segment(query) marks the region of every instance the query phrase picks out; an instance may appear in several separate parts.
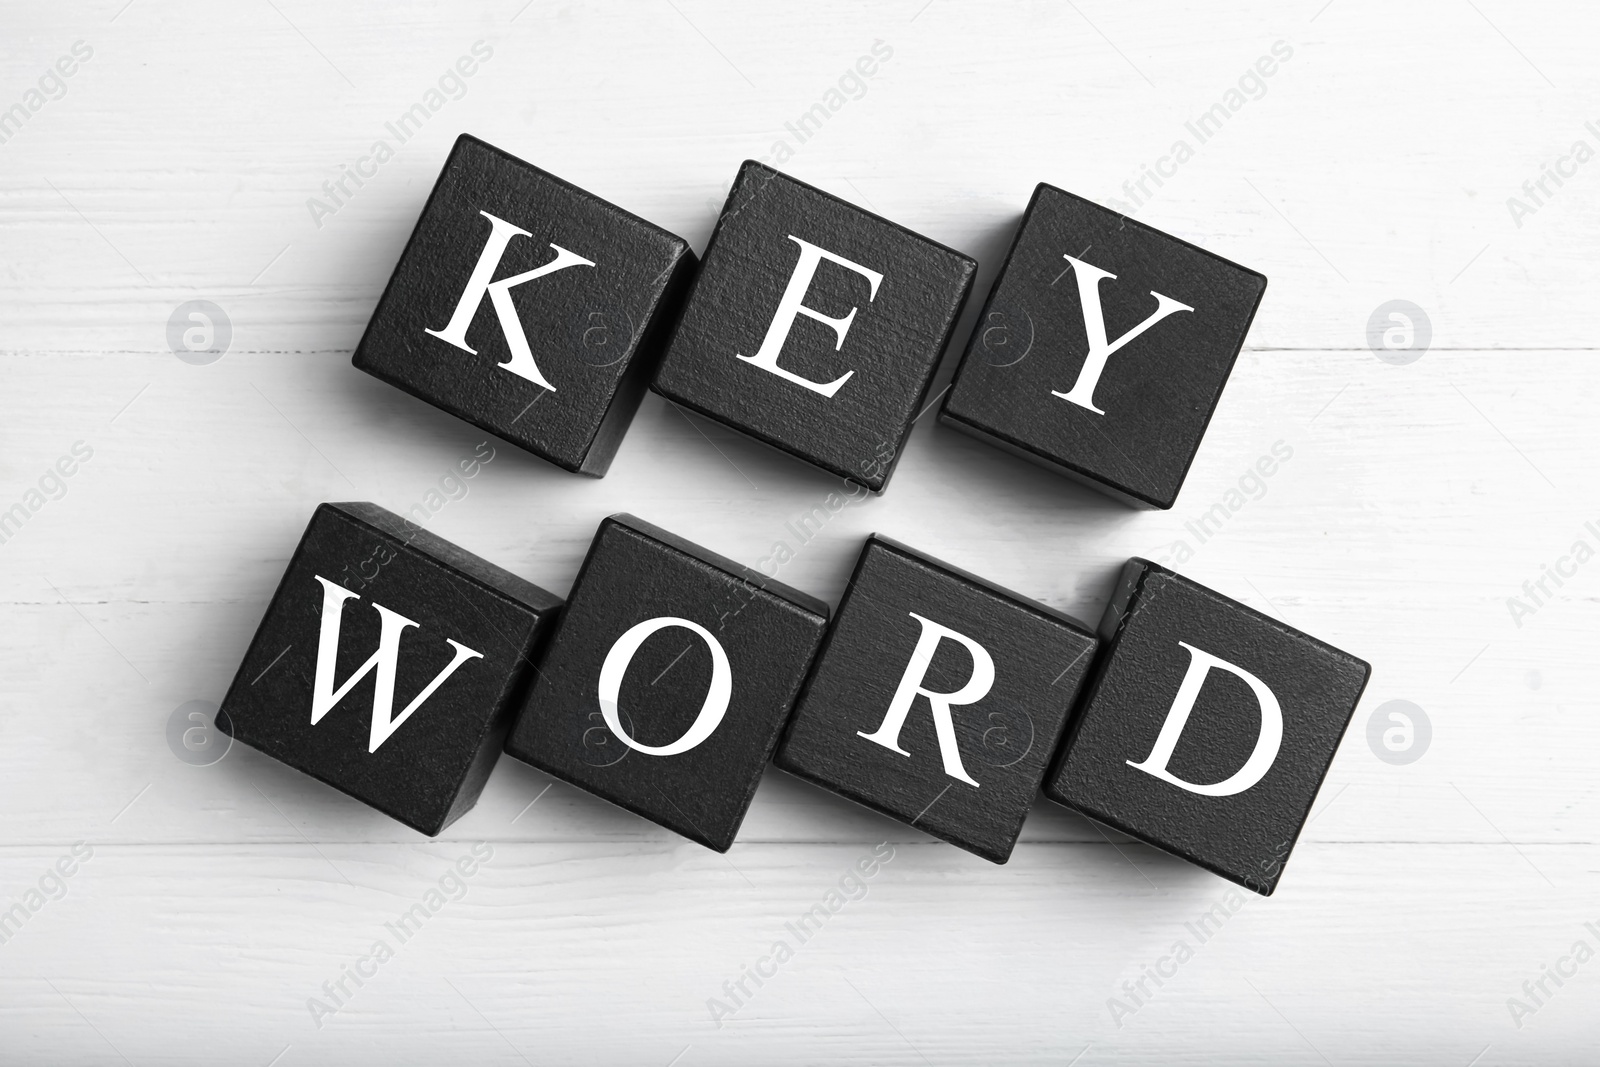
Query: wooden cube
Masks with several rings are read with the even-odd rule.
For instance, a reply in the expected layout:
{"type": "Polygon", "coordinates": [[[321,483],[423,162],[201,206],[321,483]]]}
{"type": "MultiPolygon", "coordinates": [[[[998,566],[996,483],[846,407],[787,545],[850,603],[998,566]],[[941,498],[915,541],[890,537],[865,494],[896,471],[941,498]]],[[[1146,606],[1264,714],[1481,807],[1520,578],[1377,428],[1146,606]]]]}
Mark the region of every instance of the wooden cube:
{"type": "Polygon", "coordinates": [[[1006,862],[1053,754],[1098,642],[1090,629],[1070,617],[925,556],[890,539],[874,534],[863,549],[834,623],[775,760],[779,767],[992,861],[1006,862]]]}
{"type": "Polygon", "coordinates": [[[563,468],[596,477],[605,474],[648,383],[697,261],[683,239],[465,133],[458,138],[355,353],[353,365],[563,468]]]}
{"type": "Polygon", "coordinates": [[[1048,796],[1110,826],[1198,864],[1265,896],[1273,893],[1366,683],[1369,664],[1147,560],[1133,559],[1126,566],[1099,628],[1104,647],[1085,690],[1088,694],[1044,788],[1048,796]]]}
{"type": "Polygon", "coordinates": [[[761,164],[748,160],[741,168],[713,234],[683,314],[652,387],[665,398],[877,492],[885,488],[971,286],[977,263],[968,257],[761,164]]]}
{"type": "Polygon", "coordinates": [[[217,726],[232,736],[432,837],[473,807],[495,762],[538,646],[561,608],[561,599],[372,503],[336,503],[317,507],[217,714],[217,726]]]}
{"type": "Polygon", "coordinates": [[[939,418],[946,424],[1138,507],[1171,509],[1200,445],[1266,286],[1264,275],[1047,184],[1038,185],[966,349],[939,418]]]}
{"type": "Polygon", "coordinates": [[[505,748],[511,755],[719,852],[730,848],[827,625],[827,605],[630,515],[615,515],[602,522],[574,585],[568,608],[505,748]]]}

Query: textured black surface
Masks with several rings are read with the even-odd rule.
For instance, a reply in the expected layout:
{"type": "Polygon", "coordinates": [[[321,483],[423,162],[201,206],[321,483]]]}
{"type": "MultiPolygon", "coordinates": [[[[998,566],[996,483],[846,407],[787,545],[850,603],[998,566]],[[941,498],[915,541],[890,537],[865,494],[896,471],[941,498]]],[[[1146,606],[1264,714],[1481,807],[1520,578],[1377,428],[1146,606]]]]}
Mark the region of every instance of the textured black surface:
{"type": "Polygon", "coordinates": [[[652,388],[667,398],[877,492],[884,489],[970,288],[976,264],[972,259],[758,163],[749,160],[742,165],[706,251],[704,261],[652,388]],[[794,237],[883,275],[874,295],[868,277],[831,261],[820,262],[802,304],[835,320],[856,312],[841,344],[834,328],[803,315],[795,318],[778,365],[795,375],[827,385],[849,372],[853,375],[829,398],[738,358],[759,353],[803,250],[794,237]]]}
{"type": "MultiPolygon", "coordinates": [[[[1369,664],[1151,562],[1134,558],[1127,565],[1100,627],[1104,646],[1063,750],[1044,787],[1047,796],[1267,896],[1274,890],[1369,676],[1369,664]],[[1201,796],[1131,766],[1149,757],[1192,660],[1180,641],[1253,674],[1272,692],[1281,707],[1283,730],[1278,756],[1258,783],[1231,796],[1201,796]]],[[[1262,712],[1247,682],[1214,668],[1205,680],[1166,769],[1185,781],[1207,786],[1226,781],[1248,761],[1262,727],[1262,712]]]]}
{"type": "Polygon", "coordinates": [[[694,268],[695,258],[680,238],[469,135],[457,141],[355,353],[353,365],[568,470],[597,476],[605,473],[652,374],[694,268]],[[535,365],[554,391],[501,367],[512,355],[492,298],[483,296],[464,336],[476,355],[425,331],[446,331],[493,230],[483,211],[528,232],[511,237],[491,278],[496,282],[543,266],[558,258],[552,244],[594,263],[571,265],[508,289],[535,365]]]}
{"type": "MultiPolygon", "coordinates": [[[[775,760],[778,766],[997,863],[1007,860],[1055,749],[1076,694],[1089,669],[1097,641],[1087,627],[1065,615],[924,556],[889,539],[874,534],[864,548],[836,618],[775,760]],[[994,683],[981,700],[951,707],[952,729],[963,770],[976,786],[947,774],[928,697],[916,696],[897,737],[905,756],[859,734],[879,731],[925,629],[912,613],[970,638],[988,652],[994,667],[994,683]]],[[[934,649],[921,685],[935,693],[957,693],[974,677],[975,655],[961,642],[945,636],[934,649]]]]}
{"type": "Polygon", "coordinates": [[[1039,184],[965,352],[940,417],[947,424],[1139,507],[1171,508],[1197,451],[1265,289],[1266,277],[1062,190],[1039,184]],[[1067,255],[1115,276],[1097,282],[1105,339],[1112,344],[1158,311],[1157,292],[1193,309],[1168,314],[1108,356],[1091,399],[1104,415],[1052,394],[1073,392],[1090,348],[1077,270],[1067,255]]]}
{"type": "MultiPolygon", "coordinates": [[[[732,844],[827,624],[827,605],[630,515],[615,515],[602,522],[573,587],[568,608],[505,748],[511,755],[715,850],[726,851],[732,844]],[[631,628],[661,616],[687,620],[708,630],[726,654],[732,693],[722,722],[699,744],[678,754],[656,755],[630,748],[606,725],[599,698],[600,673],[609,652],[631,628]]],[[[675,624],[645,637],[622,676],[617,701],[619,723],[636,742],[650,748],[668,747],[685,737],[697,720],[713,679],[713,654],[702,636],[675,624]]]]}
{"type": "Polygon", "coordinates": [[[288,566],[217,716],[217,725],[241,741],[327,783],[426,834],[435,835],[474,805],[498,754],[517,699],[531,670],[530,659],[561,608],[561,599],[368,502],[319,505],[288,566]],[[378,672],[370,672],[313,726],[311,716],[325,593],[319,576],[357,595],[344,601],[333,685],[335,691],[379,649],[381,620],[374,603],[419,624],[401,631],[392,712],[397,717],[456,657],[449,638],[482,655],[463,662],[377,749],[369,752],[373,698],[378,672]]]}

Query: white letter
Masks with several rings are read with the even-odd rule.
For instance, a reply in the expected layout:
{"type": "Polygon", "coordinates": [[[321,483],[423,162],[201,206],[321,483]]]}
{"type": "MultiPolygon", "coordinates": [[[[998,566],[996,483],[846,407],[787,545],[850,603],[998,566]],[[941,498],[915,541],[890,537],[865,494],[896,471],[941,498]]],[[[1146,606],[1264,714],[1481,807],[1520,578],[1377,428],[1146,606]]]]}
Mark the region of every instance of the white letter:
{"type": "Polygon", "coordinates": [[[472,354],[478,354],[467,342],[466,333],[486,292],[496,312],[512,356],[499,367],[555,392],[555,388],[543,376],[536,365],[510,295],[510,288],[574,265],[596,266],[592,262],[552,243],[556,257],[540,267],[491,283],[490,279],[498,267],[506,248],[515,236],[531,236],[529,232],[484,211],[479,211],[491,224],[491,232],[448,324],[442,331],[425,328],[425,332],[472,354]]]}
{"type": "Polygon", "coordinates": [[[1052,395],[1079,405],[1098,414],[1106,414],[1093,403],[1093,394],[1109,357],[1164,318],[1174,313],[1194,309],[1162,294],[1150,291],[1158,302],[1157,308],[1149,317],[1114,341],[1108,343],[1098,290],[1099,282],[1105,279],[1115,280],[1116,276],[1069,255],[1065,255],[1075,272],[1089,350],[1076,382],[1070,392],[1052,391],[1052,395]]]}
{"type": "Polygon", "coordinates": [[[416,697],[397,717],[392,715],[399,645],[404,629],[419,624],[375,603],[381,622],[378,650],[335,691],[333,686],[344,602],[358,595],[316,575],[324,590],[318,651],[314,678],[311,724],[316,725],[367,674],[376,669],[372,714],[369,739],[369,753],[374,753],[467,659],[484,657],[452,639],[446,640],[455,650],[454,658],[416,697]]]}
{"type": "Polygon", "coordinates": [[[853,307],[845,318],[831,318],[805,306],[802,302],[821,260],[826,259],[866,277],[869,282],[869,303],[874,297],[884,275],[790,235],[789,239],[800,245],[801,252],[786,289],[760,348],[754,357],[735,353],[736,357],[830,399],[853,375],[853,370],[825,385],[799,376],[779,366],[778,359],[796,316],[804,315],[832,328],[837,335],[836,352],[841,349],[846,334],[859,308],[853,307]]]}
{"type": "Polygon", "coordinates": [[[978,702],[987,695],[995,679],[995,668],[990,654],[974,640],[914,613],[907,613],[921,624],[921,632],[908,664],[881,726],[872,734],[858,731],[858,735],[905,756],[911,755],[898,746],[899,734],[916,695],[926,696],[930,705],[946,774],[976,788],[980,785],[965,772],[957,746],[951,712],[951,705],[968,705],[978,702]],[[973,671],[969,680],[957,691],[950,693],[936,693],[922,688],[922,683],[938,644],[947,637],[965,646],[973,658],[973,671]]]}
{"type": "Polygon", "coordinates": [[[696,747],[714,732],[726,713],[731,697],[731,669],[725,651],[715,637],[703,627],[689,620],[671,617],[659,617],[635,625],[618,639],[607,654],[599,675],[598,694],[604,720],[614,735],[630,748],[649,755],[663,756],[680,754],[696,747]],[[618,697],[624,674],[634,655],[647,637],[659,630],[675,626],[686,628],[705,640],[712,657],[712,677],[708,691],[698,716],[687,732],[675,742],[661,747],[645,746],[632,739],[622,726],[618,709],[618,697]]]}
{"type": "Polygon", "coordinates": [[[1279,750],[1283,729],[1282,714],[1276,697],[1259,678],[1236,666],[1180,641],[1179,645],[1190,653],[1190,663],[1151,752],[1143,763],[1126,762],[1131,766],[1193,793],[1218,797],[1238,794],[1257,784],[1269,770],[1279,750]],[[1208,674],[1213,667],[1228,671],[1244,681],[1256,696],[1260,707],[1261,725],[1254,749],[1242,767],[1231,777],[1210,785],[1197,785],[1176,777],[1166,768],[1208,674]]]}

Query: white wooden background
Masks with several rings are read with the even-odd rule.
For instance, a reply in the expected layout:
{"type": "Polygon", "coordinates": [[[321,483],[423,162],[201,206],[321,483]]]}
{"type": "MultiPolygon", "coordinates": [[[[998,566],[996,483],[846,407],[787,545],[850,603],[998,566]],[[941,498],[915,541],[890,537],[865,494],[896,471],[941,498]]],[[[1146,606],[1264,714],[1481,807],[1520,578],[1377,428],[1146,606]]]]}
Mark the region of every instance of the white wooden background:
{"type": "MultiPolygon", "coordinates": [[[[10,1063],[580,1063],[1501,1064],[1594,1062],[1600,962],[1589,962],[1520,1021],[1506,1004],[1581,939],[1600,949],[1596,688],[1600,563],[1589,563],[1519,627],[1505,603],[1597,521],[1600,162],[1585,163],[1518,227],[1505,202],[1581,139],[1600,149],[1596,18],[1576,5],[1471,2],[1142,5],[924,1],[755,5],[730,0],[467,4],[54,0],[4,5],[0,108],[16,103],[77,40],[94,54],[0,151],[0,508],[17,501],[78,440],[94,455],[0,552],[0,907],[23,900],[78,840],[94,852],[0,949],[0,1060],[10,1063]],[[469,130],[684,235],[700,249],[740,159],[761,155],[879,39],[894,54],[785,169],[981,259],[985,290],[1033,185],[1041,179],[1108,202],[1280,40],[1294,56],[1137,214],[1271,277],[1262,310],[1177,509],[1138,514],[923,420],[886,496],[846,510],[782,574],[836,603],[863,534],[878,529],[1093,621],[1127,555],[1159,554],[1279,440],[1294,456],[1183,570],[1374,663],[1372,682],[1277,896],[1250,901],[1133,1016],[1115,1022],[1107,1005],[1225,892],[1228,884],[1040,802],[1009,865],[997,867],[770,771],[734,849],[723,858],[504,759],[475,811],[432,842],[241,745],[210,767],[179,761],[164,732],[180,704],[219,699],[314,504],[353,497],[407,510],[483,435],[351,369],[348,356],[455,134],[469,130]],[[706,1005],[881,840],[895,858],[720,1029],[706,1005]],[[481,39],[494,55],[336,214],[315,225],[305,204],[481,39]],[[494,857],[322,1027],[306,1006],[479,840],[494,857]],[[214,300],[232,321],[231,350],[208,367],[180,362],[166,343],[167,316],[189,299],[214,300]],[[1367,348],[1367,317],[1389,299],[1413,300],[1432,320],[1432,348],[1408,366],[1382,362],[1367,348]],[[1414,764],[1383,763],[1365,739],[1368,716],[1392,698],[1425,708],[1434,739],[1414,764]]],[[[826,478],[649,397],[605,480],[575,478],[505,447],[432,529],[562,594],[598,519],[625,508],[752,565],[831,487],[826,478]]]]}

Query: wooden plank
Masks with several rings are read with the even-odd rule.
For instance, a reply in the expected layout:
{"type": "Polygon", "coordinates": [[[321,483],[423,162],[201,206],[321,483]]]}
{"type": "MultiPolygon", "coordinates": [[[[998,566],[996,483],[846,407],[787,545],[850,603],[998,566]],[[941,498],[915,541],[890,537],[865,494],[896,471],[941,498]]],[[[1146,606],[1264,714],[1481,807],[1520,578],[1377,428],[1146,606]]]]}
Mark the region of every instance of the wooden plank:
{"type": "MultiPolygon", "coordinates": [[[[1134,863],[1105,845],[1025,845],[1001,868],[943,845],[876,846],[742,845],[723,858],[691,845],[497,844],[470,877],[448,878],[472,847],[465,841],[417,846],[361,844],[137,848],[103,845],[0,952],[10,1056],[116,1062],[108,1043],[134,1062],[252,1062],[315,1063],[410,1057],[421,1047],[492,1062],[670,1062],[736,1063],[752,1059],[1063,1063],[1130,1060],[1199,1063],[1242,1056],[1281,1063],[1467,1061],[1491,1045],[1484,1062],[1539,1062],[1584,1039],[1594,1003],[1583,970],[1516,1029],[1503,1002],[1580,937],[1593,943],[1595,877],[1586,847],[1530,846],[1524,850],[1561,887],[1554,890],[1509,849],[1417,844],[1314,845],[1300,861],[1316,876],[1274,898],[1228,897],[1225,882],[1139,850],[1134,863]],[[1162,963],[1170,978],[1119,1020],[1107,1005],[1183,941],[1192,955],[1162,963]],[[361,964],[369,980],[326,992],[382,940],[393,958],[361,964]],[[745,996],[722,989],[759,964],[769,977],[745,996]],[[863,857],[877,859],[872,876],[848,878],[863,857]]],[[[8,869],[46,869],[59,849],[8,849],[8,869]]]]}

